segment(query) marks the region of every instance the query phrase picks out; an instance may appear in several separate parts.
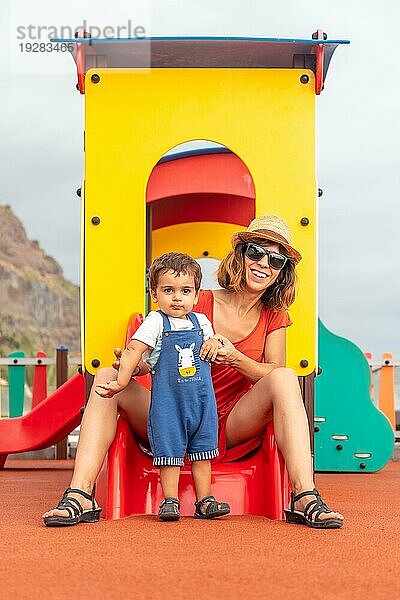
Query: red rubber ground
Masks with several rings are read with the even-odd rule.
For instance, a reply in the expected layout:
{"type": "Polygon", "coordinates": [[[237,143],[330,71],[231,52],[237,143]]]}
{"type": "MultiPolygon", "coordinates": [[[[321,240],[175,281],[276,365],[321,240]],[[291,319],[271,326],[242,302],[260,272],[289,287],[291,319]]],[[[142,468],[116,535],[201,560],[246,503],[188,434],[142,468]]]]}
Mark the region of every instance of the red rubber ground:
{"type": "Polygon", "coordinates": [[[192,600],[236,599],[329,600],[387,600],[400,598],[400,463],[391,463],[377,474],[317,475],[317,484],[327,502],[346,515],[346,525],[341,531],[315,531],[305,527],[270,521],[261,517],[234,517],[208,522],[186,518],[177,523],[161,523],[152,517],[135,517],[123,520],[61,529],[48,529],[41,525],[41,513],[56,503],[70,476],[71,462],[37,461],[9,461],[0,473],[0,580],[1,598],[20,600],[36,600],[126,599],[159,600],[166,598],[192,600]]]}

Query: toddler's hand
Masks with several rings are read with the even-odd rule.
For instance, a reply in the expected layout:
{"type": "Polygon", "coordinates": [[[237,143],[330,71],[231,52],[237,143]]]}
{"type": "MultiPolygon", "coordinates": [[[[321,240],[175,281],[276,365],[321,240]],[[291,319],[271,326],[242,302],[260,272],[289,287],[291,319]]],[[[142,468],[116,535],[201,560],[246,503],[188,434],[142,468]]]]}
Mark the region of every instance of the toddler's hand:
{"type": "Polygon", "coordinates": [[[116,394],[125,389],[125,386],[121,386],[117,381],[111,381],[113,382],[108,382],[104,384],[98,384],[95,389],[95,392],[100,396],[104,398],[112,398],[116,394]]]}
{"type": "Polygon", "coordinates": [[[200,351],[200,359],[205,360],[212,362],[214,361],[217,355],[218,351],[222,346],[220,341],[215,338],[210,338],[202,344],[200,351]]]}
{"type": "Polygon", "coordinates": [[[229,339],[222,335],[218,334],[218,337],[221,343],[221,345],[218,350],[217,355],[215,359],[215,363],[218,364],[233,365],[238,355],[238,352],[235,347],[230,341],[229,339]]]}

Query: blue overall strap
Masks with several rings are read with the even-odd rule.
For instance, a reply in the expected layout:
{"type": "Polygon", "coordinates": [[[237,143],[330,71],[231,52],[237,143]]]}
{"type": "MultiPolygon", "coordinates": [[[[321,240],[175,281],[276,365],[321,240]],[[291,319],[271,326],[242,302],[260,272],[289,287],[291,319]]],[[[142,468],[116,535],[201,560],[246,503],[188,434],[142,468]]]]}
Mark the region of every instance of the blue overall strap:
{"type": "Polygon", "coordinates": [[[202,328],[199,323],[198,319],[195,313],[191,312],[187,314],[187,316],[192,323],[194,327],[194,329],[202,330],[202,328]]]}
{"type": "Polygon", "coordinates": [[[156,312],[160,313],[163,319],[163,331],[171,331],[171,327],[170,322],[168,317],[163,311],[159,310],[156,312]]]}

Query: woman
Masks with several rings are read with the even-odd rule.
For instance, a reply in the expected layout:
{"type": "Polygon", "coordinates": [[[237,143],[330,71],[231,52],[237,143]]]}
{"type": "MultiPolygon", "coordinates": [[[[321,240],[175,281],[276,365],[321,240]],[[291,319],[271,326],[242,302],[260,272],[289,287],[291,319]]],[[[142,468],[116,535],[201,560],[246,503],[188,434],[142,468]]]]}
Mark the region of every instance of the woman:
{"type": "MultiPolygon", "coordinates": [[[[232,239],[232,250],[220,264],[217,277],[222,290],[202,291],[196,310],[206,314],[221,338],[223,344],[213,365],[212,374],[219,416],[219,445],[220,459],[231,460],[241,457],[259,445],[268,422],[273,419],[276,442],[285,460],[292,489],[290,507],[285,511],[288,522],[305,524],[314,528],[337,528],[343,525],[343,515],[329,510],[314,486],[308,426],[296,372],[285,367],[285,330],[291,323],[286,310],[295,299],[295,266],[301,259],[301,255],[291,246],[289,226],[280,217],[268,215],[253,220],[246,231],[236,233],[232,239]]],[[[149,392],[133,380],[125,390],[106,402],[95,393],[95,386],[116,378],[117,370],[110,368],[98,371],[84,415],[71,486],[65,493],[58,507],[44,514],[45,525],[67,525],[98,520],[100,511],[94,500],[94,484],[108,449],[115,436],[117,412],[123,413],[135,431],[143,440],[147,440],[147,425],[150,397],[149,392]]],[[[142,363],[140,368],[143,375],[146,369],[142,363]]]]}

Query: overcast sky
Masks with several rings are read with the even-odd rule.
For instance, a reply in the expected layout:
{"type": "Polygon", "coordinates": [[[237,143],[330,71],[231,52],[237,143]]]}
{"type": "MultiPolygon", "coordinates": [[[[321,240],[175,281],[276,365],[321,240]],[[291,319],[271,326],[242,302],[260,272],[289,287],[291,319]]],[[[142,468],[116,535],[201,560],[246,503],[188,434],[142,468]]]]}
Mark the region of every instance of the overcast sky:
{"type": "MultiPolygon", "coordinates": [[[[0,66],[1,70],[1,203],[10,205],[23,222],[30,238],[39,240],[42,247],[59,261],[67,278],[79,282],[79,200],[75,194],[83,175],[82,135],[83,127],[83,99],[75,89],[75,65],[68,54],[46,52],[36,55],[21,52],[22,36],[28,34],[27,25],[47,27],[79,26],[85,18],[88,24],[102,26],[144,26],[147,35],[174,36],[212,35],[308,38],[318,28],[323,28],[331,39],[351,39],[351,45],[338,48],[333,56],[324,91],[317,101],[317,173],[324,195],[319,200],[319,254],[320,316],[330,330],[357,343],[363,351],[372,351],[378,360],[385,350],[400,358],[400,254],[399,109],[400,85],[398,53],[398,25],[400,21],[400,8],[396,0],[305,0],[299,5],[298,1],[244,0],[125,1],[103,2],[95,1],[1,0],[0,66]]],[[[46,30],[42,30],[42,40],[46,41],[46,30]]]]}

